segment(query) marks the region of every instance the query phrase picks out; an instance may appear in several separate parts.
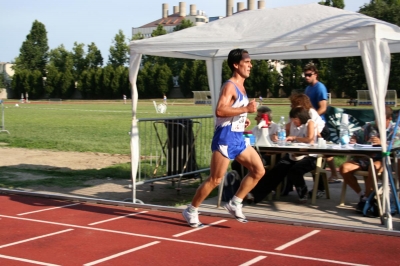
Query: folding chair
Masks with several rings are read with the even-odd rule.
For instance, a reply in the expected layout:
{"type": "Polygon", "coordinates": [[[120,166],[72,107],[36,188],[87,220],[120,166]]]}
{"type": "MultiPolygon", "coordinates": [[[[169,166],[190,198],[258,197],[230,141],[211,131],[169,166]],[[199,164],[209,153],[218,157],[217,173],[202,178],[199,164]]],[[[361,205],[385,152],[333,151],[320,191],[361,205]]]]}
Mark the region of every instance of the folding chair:
{"type": "Polygon", "coordinates": [[[325,169],[326,162],[325,158],[321,155],[317,156],[316,170],[309,172],[314,175],[314,183],[312,196],[311,201],[312,204],[316,204],[316,198],[318,190],[319,178],[321,177],[323,180],[323,182],[325,190],[326,198],[330,200],[330,195],[328,179],[326,170],[325,169]]]}
{"type": "Polygon", "coordinates": [[[195,142],[198,134],[201,128],[201,123],[198,121],[194,121],[187,119],[176,119],[172,120],[157,121],[152,124],[156,132],[157,137],[162,148],[162,153],[158,158],[156,165],[153,171],[153,177],[155,177],[164,155],[167,161],[166,168],[167,173],[163,174],[165,177],[171,176],[173,186],[175,183],[174,177],[178,177],[178,186],[176,189],[179,193],[180,189],[180,184],[183,176],[189,175],[191,171],[198,169],[196,161],[195,148],[195,142]],[[162,134],[167,136],[165,140],[162,139],[162,135],[160,133],[161,127],[165,129],[167,134],[162,134]],[[193,125],[197,125],[197,129],[193,131],[193,125]],[[163,125],[160,127],[157,125],[163,125]]]}

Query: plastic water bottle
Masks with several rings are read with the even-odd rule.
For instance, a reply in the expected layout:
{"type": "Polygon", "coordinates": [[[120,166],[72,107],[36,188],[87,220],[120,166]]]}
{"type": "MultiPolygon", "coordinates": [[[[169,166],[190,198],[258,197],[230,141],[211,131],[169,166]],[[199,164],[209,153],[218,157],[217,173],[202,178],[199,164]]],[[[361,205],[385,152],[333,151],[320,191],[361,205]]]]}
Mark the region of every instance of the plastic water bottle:
{"type": "Polygon", "coordinates": [[[341,147],[343,148],[347,147],[348,144],[350,140],[350,133],[348,125],[348,114],[342,114],[342,118],[340,126],[340,136],[339,134],[341,147]]]}
{"type": "Polygon", "coordinates": [[[255,138],[253,134],[252,135],[252,131],[244,131],[243,134],[244,139],[245,137],[246,144],[248,141],[249,145],[254,145],[255,143],[255,138]]]}
{"type": "Polygon", "coordinates": [[[286,123],[284,117],[285,116],[281,116],[280,120],[278,124],[278,145],[281,146],[285,146],[286,142],[286,123]]]}

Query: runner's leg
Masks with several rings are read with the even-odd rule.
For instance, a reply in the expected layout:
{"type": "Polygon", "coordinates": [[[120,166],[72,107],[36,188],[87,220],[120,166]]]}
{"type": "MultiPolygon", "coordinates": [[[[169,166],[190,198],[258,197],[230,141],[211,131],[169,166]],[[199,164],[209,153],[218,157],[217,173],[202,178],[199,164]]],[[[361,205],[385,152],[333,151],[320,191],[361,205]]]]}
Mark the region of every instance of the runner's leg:
{"type": "Polygon", "coordinates": [[[240,154],[235,159],[246,168],[248,169],[248,174],[244,177],[238,190],[235,196],[243,200],[247,194],[255,187],[258,182],[263,176],[265,172],[265,169],[259,155],[253,147],[249,146],[240,154]]]}
{"type": "Polygon", "coordinates": [[[223,178],[229,165],[230,160],[224,156],[218,151],[214,151],[212,155],[211,162],[210,171],[211,171],[210,175],[200,186],[197,190],[193,198],[192,202],[192,206],[198,208],[208,195],[209,195],[213,189],[219,185],[223,178]]]}

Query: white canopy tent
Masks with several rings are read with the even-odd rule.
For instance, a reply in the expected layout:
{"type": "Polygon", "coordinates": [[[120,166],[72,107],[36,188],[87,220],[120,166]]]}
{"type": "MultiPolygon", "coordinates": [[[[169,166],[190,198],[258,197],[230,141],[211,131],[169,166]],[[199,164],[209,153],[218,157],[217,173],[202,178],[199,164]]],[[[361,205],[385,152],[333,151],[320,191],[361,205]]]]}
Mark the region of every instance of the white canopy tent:
{"type": "MultiPolygon", "coordinates": [[[[169,34],[148,39],[134,41],[130,42],[130,81],[132,85],[132,107],[133,117],[132,122],[131,147],[132,177],[136,177],[139,158],[139,139],[136,121],[136,112],[138,96],[137,92],[136,81],[140,65],[142,54],[169,57],[206,60],[210,91],[212,95],[212,106],[214,110],[220,92],[222,64],[231,49],[242,48],[248,50],[252,59],[291,59],[324,58],[355,56],[361,56],[362,58],[376,118],[379,122],[379,129],[381,133],[385,132],[385,99],[390,69],[390,53],[400,53],[400,28],[395,25],[353,12],[315,4],[308,4],[279,8],[244,11],[222,19],[200,26],[190,28],[169,34]]],[[[391,217],[388,208],[389,203],[388,180],[386,169],[383,175],[384,193],[384,208],[387,218],[387,228],[392,229],[391,217]]],[[[133,197],[135,200],[135,178],[133,178],[133,197]]],[[[386,143],[386,134],[381,134],[383,143],[386,143]]],[[[386,145],[381,145],[384,153],[387,149],[386,145]]]]}

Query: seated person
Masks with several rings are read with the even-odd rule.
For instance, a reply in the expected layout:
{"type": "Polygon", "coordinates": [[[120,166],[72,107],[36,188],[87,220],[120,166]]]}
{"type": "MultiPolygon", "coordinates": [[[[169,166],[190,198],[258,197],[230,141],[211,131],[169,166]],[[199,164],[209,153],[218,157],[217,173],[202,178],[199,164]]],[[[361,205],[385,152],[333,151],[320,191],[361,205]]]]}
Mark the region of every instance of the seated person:
{"type": "MultiPolygon", "coordinates": [[[[257,114],[255,118],[257,124],[252,130],[253,135],[258,139],[259,138],[262,131],[263,130],[259,129],[257,125],[261,122],[263,114],[267,114],[270,122],[269,127],[269,134],[272,141],[277,141],[277,135],[278,125],[273,122],[272,119],[272,113],[271,109],[266,106],[260,106],[257,110],[257,114]]],[[[231,164],[231,169],[235,171],[239,174],[241,180],[247,173],[247,169],[242,167],[235,159],[231,164]]],[[[269,165],[270,163],[271,157],[270,159],[270,154],[263,154],[262,158],[264,166],[265,165],[269,165]]],[[[280,154],[276,155],[280,157],[280,154]]]]}
{"type": "MultiPolygon", "coordinates": [[[[318,113],[313,107],[309,97],[303,93],[293,93],[290,97],[291,106],[294,107],[298,106],[302,106],[308,110],[311,118],[317,125],[317,131],[318,137],[321,137],[328,141],[330,140],[330,132],[328,126],[318,113]]],[[[329,156],[325,158],[331,170],[331,175],[328,179],[328,183],[338,183],[342,182],[338,179],[336,168],[334,161],[334,157],[329,156]]],[[[322,179],[319,180],[317,198],[321,197],[325,194],[325,190],[322,179]]],[[[310,191],[310,195],[313,193],[310,191]]]]}
{"type": "Polygon", "coordinates": [[[304,93],[293,93],[289,98],[289,99],[291,103],[291,108],[301,106],[308,110],[311,118],[317,126],[317,131],[318,137],[321,137],[325,139],[325,140],[329,140],[329,130],[326,126],[325,122],[318,113],[313,107],[309,97],[304,93]]]}
{"type": "MultiPolygon", "coordinates": [[[[286,154],[274,167],[265,174],[248,196],[248,201],[252,197],[255,203],[261,202],[264,198],[282,182],[286,176],[294,185],[299,196],[299,200],[303,203],[307,202],[308,196],[308,190],[303,175],[315,169],[316,165],[317,155],[286,154]]],[[[311,119],[308,110],[302,107],[293,107],[290,112],[289,115],[291,122],[287,124],[286,128],[287,136],[286,141],[308,143],[314,143],[317,129],[316,124],[311,119]]]]}
{"type": "MultiPolygon", "coordinates": [[[[360,201],[357,205],[357,210],[362,212],[366,201],[371,192],[374,190],[372,172],[372,170],[369,159],[365,157],[355,157],[350,161],[348,161],[342,164],[340,168],[340,173],[345,181],[360,197],[360,201]],[[368,176],[365,181],[365,192],[363,192],[354,174],[355,172],[360,170],[369,172],[368,176]]],[[[350,139],[350,143],[381,145],[381,141],[379,137],[378,128],[375,122],[365,123],[362,129],[356,131],[350,139]]],[[[385,107],[386,115],[386,131],[388,140],[394,132],[395,124],[392,119],[393,110],[388,106],[385,107]]],[[[381,153],[378,152],[373,158],[376,173],[381,173],[383,170],[381,153]]],[[[400,134],[400,130],[396,130],[396,142],[392,145],[395,147],[399,147],[400,134]]]]}

